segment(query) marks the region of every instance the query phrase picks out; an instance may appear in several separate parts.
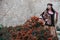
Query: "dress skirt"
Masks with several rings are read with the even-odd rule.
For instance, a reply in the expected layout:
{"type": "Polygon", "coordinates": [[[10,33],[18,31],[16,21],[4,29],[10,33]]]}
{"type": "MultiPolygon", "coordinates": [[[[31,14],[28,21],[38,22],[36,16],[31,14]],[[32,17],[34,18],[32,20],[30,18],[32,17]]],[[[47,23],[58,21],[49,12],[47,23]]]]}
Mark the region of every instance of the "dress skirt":
{"type": "Polygon", "coordinates": [[[56,29],[56,27],[52,26],[46,26],[43,28],[46,29],[44,30],[49,29],[51,37],[51,39],[49,40],[58,40],[56,29]]]}

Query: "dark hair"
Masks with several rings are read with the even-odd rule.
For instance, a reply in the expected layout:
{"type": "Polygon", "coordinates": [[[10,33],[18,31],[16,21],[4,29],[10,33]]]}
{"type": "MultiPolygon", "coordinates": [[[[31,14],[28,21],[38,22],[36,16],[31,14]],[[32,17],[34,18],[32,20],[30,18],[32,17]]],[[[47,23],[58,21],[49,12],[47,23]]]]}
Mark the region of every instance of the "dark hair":
{"type": "MultiPolygon", "coordinates": [[[[48,3],[47,6],[50,5],[51,7],[52,12],[55,13],[55,11],[52,6],[54,5],[50,3],[48,3]]],[[[47,13],[49,9],[47,7],[46,9],[47,13]]]]}
{"type": "Polygon", "coordinates": [[[47,6],[49,5],[52,6],[54,5],[52,3],[48,3],[47,6]]]}

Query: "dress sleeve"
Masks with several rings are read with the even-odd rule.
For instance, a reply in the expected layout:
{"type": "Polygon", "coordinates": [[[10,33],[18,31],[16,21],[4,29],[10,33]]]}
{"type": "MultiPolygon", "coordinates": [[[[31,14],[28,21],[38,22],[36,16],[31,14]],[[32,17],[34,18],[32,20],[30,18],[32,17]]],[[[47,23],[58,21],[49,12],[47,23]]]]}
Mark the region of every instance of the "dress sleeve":
{"type": "Polygon", "coordinates": [[[56,12],[56,23],[58,20],[58,12],[56,12]]]}
{"type": "Polygon", "coordinates": [[[43,17],[44,13],[44,12],[41,14],[39,15],[43,18],[41,19],[44,19],[44,15],[43,17]]]}
{"type": "Polygon", "coordinates": [[[56,12],[56,18],[58,18],[58,12],[56,12]]]}

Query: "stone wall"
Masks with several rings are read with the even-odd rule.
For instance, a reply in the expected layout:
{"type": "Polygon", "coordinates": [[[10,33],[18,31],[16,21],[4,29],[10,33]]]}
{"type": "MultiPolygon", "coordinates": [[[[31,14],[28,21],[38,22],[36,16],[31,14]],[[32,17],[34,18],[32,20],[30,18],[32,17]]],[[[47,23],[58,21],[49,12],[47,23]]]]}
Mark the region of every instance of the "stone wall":
{"type": "MultiPolygon", "coordinates": [[[[19,24],[23,24],[27,19],[29,19],[31,16],[35,15],[37,16],[40,17],[40,15],[46,8],[47,7],[47,3],[52,3],[54,6],[53,6],[54,8],[57,12],[60,13],[60,0],[0,0],[0,24],[3,24],[4,26],[11,26],[12,25],[12,26],[19,25],[19,24]]],[[[59,17],[58,25],[60,25],[60,17],[59,17]]],[[[60,14],[59,15],[60,15],[60,14]]]]}

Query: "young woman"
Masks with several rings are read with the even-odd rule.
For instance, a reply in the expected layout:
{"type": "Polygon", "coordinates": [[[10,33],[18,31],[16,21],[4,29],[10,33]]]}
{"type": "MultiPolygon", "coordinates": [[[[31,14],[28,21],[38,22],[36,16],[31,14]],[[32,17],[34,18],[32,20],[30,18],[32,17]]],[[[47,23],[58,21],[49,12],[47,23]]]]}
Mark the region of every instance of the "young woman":
{"type": "Polygon", "coordinates": [[[47,4],[47,8],[41,15],[42,17],[45,22],[45,26],[46,24],[45,28],[50,28],[50,32],[52,36],[53,34],[53,38],[54,37],[58,36],[56,34],[56,27],[55,26],[58,20],[58,14],[53,8],[53,4],[49,3],[47,4]]]}

